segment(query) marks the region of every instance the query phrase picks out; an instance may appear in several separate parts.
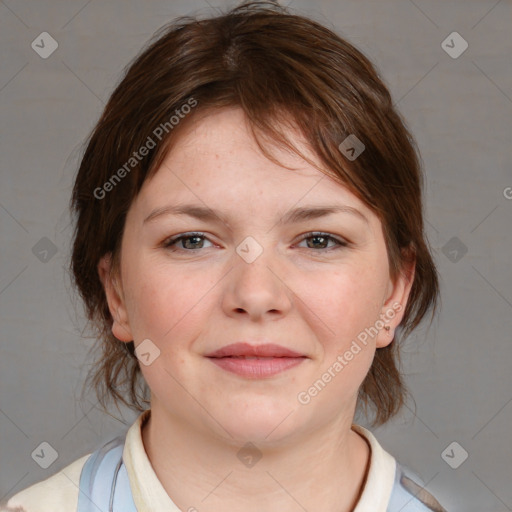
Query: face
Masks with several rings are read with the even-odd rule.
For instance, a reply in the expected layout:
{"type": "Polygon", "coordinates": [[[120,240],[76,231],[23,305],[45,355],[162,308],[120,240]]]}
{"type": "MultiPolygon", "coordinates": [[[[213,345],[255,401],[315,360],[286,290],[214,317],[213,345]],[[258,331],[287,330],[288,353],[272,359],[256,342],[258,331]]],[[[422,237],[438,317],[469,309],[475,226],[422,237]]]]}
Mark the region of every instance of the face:
{"type": "MultiPolygon", "coordinates": [[[[147,180],[128,211],[122,242],[120,275],[116,280],[109,272],[109,260],[105,257],[98,266],[114,321],[113,334],[122,341],[135,341],[143,375],[151,390],[152,410],[159,408],[169,419],[232,442],[247,440],[269,442],[303,434],[326,425],[352,421],[358,390],[371,364],[376,348],[389,344],[403,314],[412,279],[391,280],[387,253],[380,221],[361,201],[343,186],[291,153],[273,149],[278,160],[294,170],[275,165],[260,152],[239,109],[228,109],[201,118],[187,126],[153,178],[147,180]],[[214,359],[206,355],[239,341],[252,345],[275,344],[295,352],[301,357],[260,360],[227,357],[214,359]],[[193,216],[165,209],[190,205],[216,215],[193,216]],[[335,208],[330,214],[304,215],[304,209],[335,208]]],[[[291,141],[318,163],[296,134],[289,132],[291,141]]]]}

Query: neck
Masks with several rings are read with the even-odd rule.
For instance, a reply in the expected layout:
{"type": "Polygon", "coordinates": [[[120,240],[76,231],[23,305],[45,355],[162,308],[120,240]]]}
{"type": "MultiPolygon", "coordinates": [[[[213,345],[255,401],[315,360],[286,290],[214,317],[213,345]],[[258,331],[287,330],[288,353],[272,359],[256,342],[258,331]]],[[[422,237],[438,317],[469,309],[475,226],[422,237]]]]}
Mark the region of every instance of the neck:
{"type": "Polygon", "coordinates": [[[331,424],[284,443],[269,445],[259,442],[257,447],[240,451],[244,443],[234,443],[194,429],[157,409],[152,409],[150,416],[142,428],[142,439],[146,452],[158,478],[169,496],[181,510],[197,510],[207,512],[243,510],[249,512],[265,510],[269,512],[296,512],[299,507],[309,511],[318,510],[329,512],[352,512],[362,494],[370,460],[370,449],[365,439],[351,429],[351,421],[338,419],[331,424]]]}

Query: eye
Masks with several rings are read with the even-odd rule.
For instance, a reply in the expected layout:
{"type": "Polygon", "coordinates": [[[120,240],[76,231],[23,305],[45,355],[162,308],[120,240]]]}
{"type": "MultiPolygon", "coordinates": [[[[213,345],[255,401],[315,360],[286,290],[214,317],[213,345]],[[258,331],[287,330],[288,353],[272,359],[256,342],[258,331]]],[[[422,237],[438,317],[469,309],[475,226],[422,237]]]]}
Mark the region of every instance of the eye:
{"type": "MultiPolygon", "coordinates": [[[[189,252],[205,248],[204,245],[204,241],[209,239],[201,232],[192,232],[188,233],[184,233],[166,240],[163,244],[163,248],[179,251],[189,252]],[[176,246],[181,243],[181,247],[176,246]]],[[[321,232],[312,232],[304,234],[299,242],[308,241],[308,249],[319,249],[322,251],[328,251],[338,249],[342,247],[348,246],[348,242],[337,238],[327,233],[321,232]],[[334,243],[334,246],[328,247],[329,242],[334,243]],[[314,241],[310,245],[310,240],[314,241]]]]}
{"type": "Polygon", "coordinates": [[[166,240],[162,245],[166,248],[171,248],[175,246],[181,241],[181,247],[176,248],[175,250],[182,251],[188,251],[193,250],[202,249],[203,247],[204,240],[208,240],[203,233],[199,232],[193,232],[189,233],[185,233],[171,238],[166,240]]]}
{"type": "Polygon", "coordinates": [[[301,242],[310,240],[314,240],[310,246],[309,242],[307,248],[312,249],[320,249],[326,251],[334,250],[342,247],[349,246],[347,242],[339,239],[327,233],[319,232],[311,232],[306,234],[302,237],[301,242]],[[328,247],[326,246],[330,241],[335,243],[335,247],[328,247]]]}

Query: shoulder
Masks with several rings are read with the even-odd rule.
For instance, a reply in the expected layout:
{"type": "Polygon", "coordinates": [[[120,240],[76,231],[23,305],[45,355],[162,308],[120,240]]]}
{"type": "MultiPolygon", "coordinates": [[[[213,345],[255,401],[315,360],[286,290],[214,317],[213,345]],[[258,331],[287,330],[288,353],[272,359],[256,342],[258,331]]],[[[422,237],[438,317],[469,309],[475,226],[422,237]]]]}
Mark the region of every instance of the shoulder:
{"type": "Polygon", "coordinates": [[[24,489],[12,497],[5,503],[0,503],[0,512],[71,512],[77,510],[79,482],[82,468],[90,454],[88,454],[70,464],[55,474],[46,479],[36,483],[24,489]]]}
{"type": "Polygon", "coordinates": [[[397,462],[395,480],[389,504],[388,512],[448,512],[443,507],[431,493],[427,491],[423,482],[416,473],[409,468],[397,462]]]}
{"type": "Polygon", "coordinates": [[[447,512],[431,493],[426,490],[424,482],[412,469],[402,464],[386,451],[382,447],[370,431],[359,425],[353,424],[351,428],[366,438],[371,448],[371,455],[368,473],[362,494],[354,512],[382,511],[391,512],[447,512]]]}

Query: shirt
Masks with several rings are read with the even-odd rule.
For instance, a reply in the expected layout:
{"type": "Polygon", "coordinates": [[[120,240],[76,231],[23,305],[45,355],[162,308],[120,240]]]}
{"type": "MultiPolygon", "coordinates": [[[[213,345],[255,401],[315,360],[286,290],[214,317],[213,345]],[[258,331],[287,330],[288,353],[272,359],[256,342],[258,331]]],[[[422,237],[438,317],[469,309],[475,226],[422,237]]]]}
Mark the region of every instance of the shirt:
{"type": "MultiPolygon", "coordinates": [[[[351,428],[365,438],[370,447],[370,462],[367,476],[361,496],[353,512],[391,512],[388,508],[392,502],[402,512],[423,511],[446,512],[441,506],[422,486],[418,478],[410,479],[411,474],[404,475],[393,456],[384,450],[370,431],[354,423],[351,428]]],[[[181,512],[168,495],[158,478],[145,451],[142,439],[142,427],[149,418],[150,410],[142,412],[126,433],[122,457],[126,468],[135,506],[138,512],[181,512]]],[[[69,512],[77,510],[80,475],[89,453],[70,464],[52,476],[21,491],[8,500],[6,505],[0,505],[0,512],[69,512]]]]}

